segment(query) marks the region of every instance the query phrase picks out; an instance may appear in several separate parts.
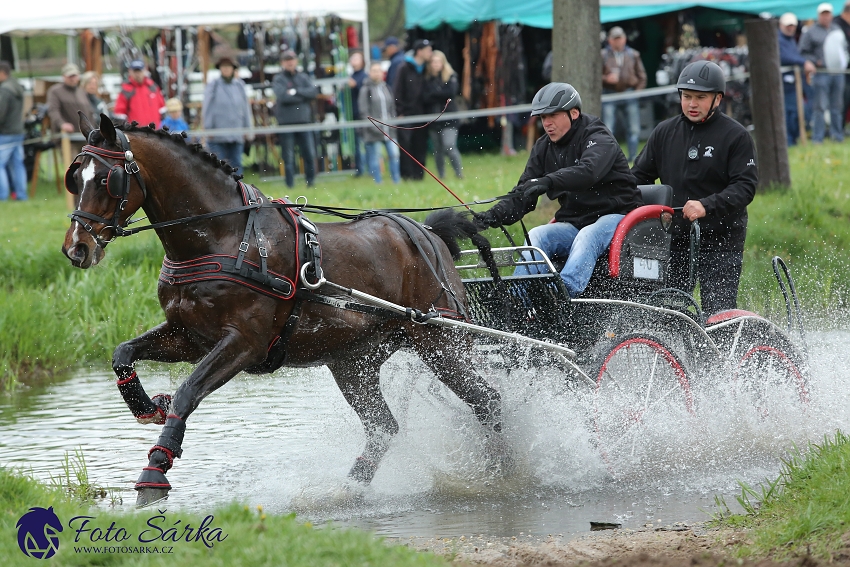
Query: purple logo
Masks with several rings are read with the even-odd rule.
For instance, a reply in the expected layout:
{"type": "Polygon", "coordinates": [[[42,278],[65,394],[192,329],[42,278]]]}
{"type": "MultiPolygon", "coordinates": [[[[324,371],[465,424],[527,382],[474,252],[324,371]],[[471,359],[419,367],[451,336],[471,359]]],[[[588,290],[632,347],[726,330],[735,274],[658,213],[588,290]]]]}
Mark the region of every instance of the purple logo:
{"type": "Polygon", "coordinates": [[[46,559],[52,557],[59,548],[59,540],[58,533],[63,531],[62,524],[51,507],[47,509],[39,507],[33,507],[17,521],[18,535],[18,543],[22,552],[29,557],[37,559],[46,559]]]}

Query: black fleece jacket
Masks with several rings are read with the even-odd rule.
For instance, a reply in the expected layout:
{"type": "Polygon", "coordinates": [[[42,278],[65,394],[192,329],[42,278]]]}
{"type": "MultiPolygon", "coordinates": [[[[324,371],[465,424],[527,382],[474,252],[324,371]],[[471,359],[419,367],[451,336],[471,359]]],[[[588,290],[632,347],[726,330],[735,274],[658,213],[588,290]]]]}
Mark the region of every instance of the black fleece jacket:
{"type": "MultiPolygon", "coordinates": [[[[725,232],[731,229],[747,227],[747,205],[753,200],[758,182],[758,171],[753,140],[745,128],[733,119],[718,111],[704,122],[695,124],[682,114],[660,123],[652,132],[644,148],[636,159],[632,172],[639,183],[654,183],[657,178],[673,188],[673,207],[681,207],[689,200],[698,200],[706,210],[706,217],[700,220],[701,229],[707,232],[725,232]]],[[[689,231],[689,223],[680,215],[674,215],[676,233],[689,231]]]]}
{"type": "Polygon", "coordinates": [[[582,114],[560,140],[553,142],[545,134],[538,139],[533,147],[525,169],[509,198],[502,201],[488,211],[494,217],[506,225],[514,223],[536,207],[537,196],[530,198],[524,195],[521,186],[530,179],[546,177],[552,182],[546,196],[559,202],[561,208],[554,214],[557,222],[567,222],[580,229],[593,223],[606,214],[626,214],[643,204],[634,176],[630,172],[627,160],[619,145],[600,119],[591,115],[582,114]]]}

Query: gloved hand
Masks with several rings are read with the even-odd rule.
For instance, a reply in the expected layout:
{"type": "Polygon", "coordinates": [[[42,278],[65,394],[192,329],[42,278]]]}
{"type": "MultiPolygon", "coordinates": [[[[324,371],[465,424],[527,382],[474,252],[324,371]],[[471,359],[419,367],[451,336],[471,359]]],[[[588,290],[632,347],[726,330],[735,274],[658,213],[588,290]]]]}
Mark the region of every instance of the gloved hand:
{"type": "Polygon", "coordinates": [[[541,195],[545,194],[552,186],[552,181],[549,177],[543,177],[531,179],[525,182],[519,189],[524,195],[525,199],[535,199],[541,195]]]}
{"type": "Polygon", "coordinates": [[[472,212],[472,220],[476,227],[480,231],[485,230],[491,227],[501,226],[501,223],[490,210],[482,212],[472,212]]]}

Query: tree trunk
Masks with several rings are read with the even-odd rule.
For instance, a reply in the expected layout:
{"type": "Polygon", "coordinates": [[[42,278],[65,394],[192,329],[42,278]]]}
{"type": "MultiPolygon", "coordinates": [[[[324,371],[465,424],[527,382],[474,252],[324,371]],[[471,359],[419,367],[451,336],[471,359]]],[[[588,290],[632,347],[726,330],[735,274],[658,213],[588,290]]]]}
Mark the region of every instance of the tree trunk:
{"type": "Polygon", "coordinates": [[[778,43],[778,29],[776,20],[754,20],[745,22],[750,61],[751,102],[759,172],[759,187],[764,188],[772,185],[788,187],[791,183],[787,147],[787,138],[784,111],[784,96],[781,76],[778,43]]]}
{"type": "Polygon", "coordinates": [[[601,114],[602,69],[600,35],[600,0],[553,0],[553,20],[552,39],[553,55],[552,82],[568,82],[579,91],[582,102],[582,111],[597,116],[601,114]]]}

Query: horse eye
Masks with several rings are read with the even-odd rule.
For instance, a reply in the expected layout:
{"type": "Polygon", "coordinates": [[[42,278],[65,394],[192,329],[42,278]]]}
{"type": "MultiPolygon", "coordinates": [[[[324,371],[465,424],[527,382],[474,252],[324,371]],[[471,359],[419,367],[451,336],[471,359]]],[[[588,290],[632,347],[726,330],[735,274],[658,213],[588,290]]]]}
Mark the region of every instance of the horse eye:
{"type": "Polygon", "coordinates": [[[105,178],[101,179],[100,182],[99,182],[101,186],[106,186],[107,184],[107,180],[108,179],[105,178]]]}

